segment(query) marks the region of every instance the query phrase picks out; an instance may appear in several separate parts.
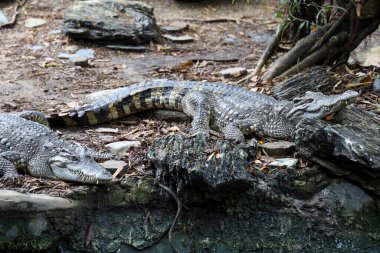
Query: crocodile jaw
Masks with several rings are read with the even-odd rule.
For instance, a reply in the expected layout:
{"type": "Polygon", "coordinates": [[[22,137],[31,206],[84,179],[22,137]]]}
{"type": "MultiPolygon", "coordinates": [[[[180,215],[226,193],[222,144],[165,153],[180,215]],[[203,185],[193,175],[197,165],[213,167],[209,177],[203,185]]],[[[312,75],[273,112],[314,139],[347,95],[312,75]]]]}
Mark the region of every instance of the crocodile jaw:
{"type": "Polygon", "coordinates": [[[55,177],[62,180],[78,182],[86,183],[91,184],[102,184],[110,182],[112,179],[111,173],[101,166],[95,162],[94,158],[84,156],[79,158],[79,161],[68,160],[64,157],[58,155],[50,159],[50,166],[55,177]]]}
{"type": "Polygon", "coordinates": [[[293,100],[294,103],[292,107],[285,116],[290,119],[311,118],[316,118],[321,119],[340,110],[341,109],[352,103],[357,99],[358,93],[350,90],[338,95],[325,95],[320,92],[308,92],[302,97],[298,97],[293,100]]]}

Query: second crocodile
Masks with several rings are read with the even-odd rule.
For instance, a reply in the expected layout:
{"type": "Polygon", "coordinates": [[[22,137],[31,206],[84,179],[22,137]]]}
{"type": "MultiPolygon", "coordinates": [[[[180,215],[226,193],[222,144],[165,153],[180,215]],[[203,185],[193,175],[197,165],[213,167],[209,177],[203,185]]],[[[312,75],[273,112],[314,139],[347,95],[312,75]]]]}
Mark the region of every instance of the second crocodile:
{"type": "Polygon", "coordinates": [[[44,178],[51,178],[92,184],[99,183],[106,183],[112,181],[112,174],[95,162],[94,158],[109,158],[109,154],[102,154],[88,148],[74,145],[59,138],[56,133],[49,129],[47,120],[42,113],[33,111],[26,111],[16,114],[8,114],[0,113],[0,181],[4,181],[13,179],[19,176],[16,170],[22,170],[31,174],[32,176],[44,178]]]}
{"type": "Polygon", "coordinates": [[[211,128],[224,134],[225,138],[239,142],[244,140],[244,135],[254,134],[258,136],[267,136],[282,139],[292,139],[296,124],[305,118],[323,118],[339,110],[354,101],[359,94],[354,91],[348,91],[338,95],[325,95],[319,92],[308,92],[304,95],[296,98],[291,101],[280,101],[260,93],[249,91],[239,87],[221,84],[190,81],[174,81],[162,79],[150,81],[112,90],[97,92],[86,101],[84,106],[58,115],[53,115],[48,119],[50,124],[54,126],[61,125],[77,126],[84,125],[95,125],[111,121],[144,110],[159,108],[182,111],[193,117],[192,126],[192,133],[207,132],[211,128]]]}

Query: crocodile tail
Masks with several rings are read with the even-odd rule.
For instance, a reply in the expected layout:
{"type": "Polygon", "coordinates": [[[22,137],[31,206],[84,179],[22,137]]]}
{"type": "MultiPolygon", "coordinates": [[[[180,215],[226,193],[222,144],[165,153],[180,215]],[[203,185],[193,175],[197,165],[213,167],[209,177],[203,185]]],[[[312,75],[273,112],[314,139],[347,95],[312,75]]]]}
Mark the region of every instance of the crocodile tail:
{"type": "Polygon", "coordinates": [[[125,88],[119,89],[109,92],[103,97],[96,97],[96,100],[90,101],[90,105],[85,106],[59,114],[50,115],[47,119],[51,127],[64,126],[86,126],[102,124],[117,119],[142,111],[157,108],[165,108],[165,109],[182,111],[182,99],[185,95],[186,89],[182,87],[175,87],[170,85],[166,86],[165,85],[157,86],[155,83],[151,82],[150,83],[133,85],[125,88]]]}

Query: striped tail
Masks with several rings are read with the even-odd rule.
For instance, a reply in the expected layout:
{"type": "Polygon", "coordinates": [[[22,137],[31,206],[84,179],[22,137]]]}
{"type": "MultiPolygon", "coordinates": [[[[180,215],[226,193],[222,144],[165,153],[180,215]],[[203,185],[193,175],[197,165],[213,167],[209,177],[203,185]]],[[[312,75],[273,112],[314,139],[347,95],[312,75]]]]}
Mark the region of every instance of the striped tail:
{"type": "Polygon", "coordinates": [[[87,126],[96,125],[109,122],[113,120],[122,118],[129,115],[146,110],[158,108],[162,108],[170,110],[182,111],[182,98],[186,95],[187,89],[183,87],[169,86],[158,86],[151,83],[146,84],[138,84],[108,92],[105,96],[94,101],[90,105],[86,105],[77,109],[67,111],[63,113],[50,115],[47,119],[51,127],[66,126],[87,126]]]}

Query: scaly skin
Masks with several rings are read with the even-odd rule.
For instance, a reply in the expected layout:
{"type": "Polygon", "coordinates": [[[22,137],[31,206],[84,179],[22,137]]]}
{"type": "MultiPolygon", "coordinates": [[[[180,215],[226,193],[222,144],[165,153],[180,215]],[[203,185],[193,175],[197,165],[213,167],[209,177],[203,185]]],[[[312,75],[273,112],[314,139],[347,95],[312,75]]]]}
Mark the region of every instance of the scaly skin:
{"type": "Polygon", "coordinates": [[[102,124],[140,111],[157,108],[182,111],[193,117],[192,126],[192,133],[208,132],[210,128],[223,133],[226,139],[237,141],[244,141],[244,135],[254,134],[260,136],[267,136],[282,139],[292,139],[296,124],[304,118],[322,118],[339,110],[348,104],[353,102],[358,95],[356,91],[347,91],[343,94],[327,96],[320,93],[308,92],[302,97],[296,98],[292,101],[278,101],[273,98],[260,93],[252,92],[239,87],[221,84],[187,81],[155,80],[113,90],[96,92],[84,101],[85,105],[77,109],[57,115],[52,115],[48,120],[51,125],[60,125],[77,126],[102,124]]]}
{"type": "Polygon", "coordinates": [[[86,148],[73,145],[60,139],[47,125],[47,120],[41,112],[22,112],[17,115],[7,114],[0,114],[0,180],[8,180],[19,176],[17,170],[23,170],[36,177],[61,179],[63,180],[88,183],[105,183],[112,180],[112,175],[106,170],[95,162],[94,157],[102,157],[107,158],[108,156],[86,148]]]}

